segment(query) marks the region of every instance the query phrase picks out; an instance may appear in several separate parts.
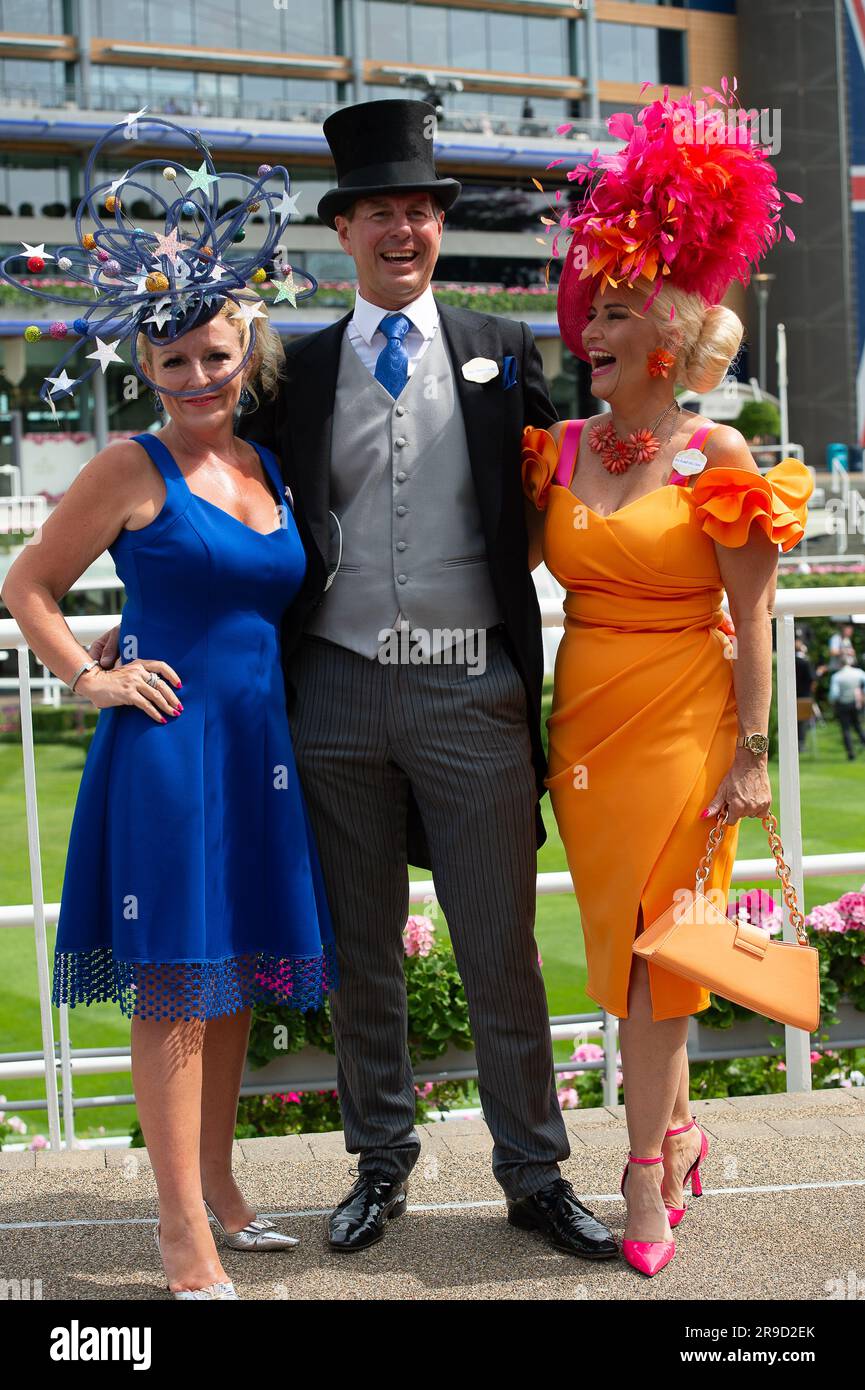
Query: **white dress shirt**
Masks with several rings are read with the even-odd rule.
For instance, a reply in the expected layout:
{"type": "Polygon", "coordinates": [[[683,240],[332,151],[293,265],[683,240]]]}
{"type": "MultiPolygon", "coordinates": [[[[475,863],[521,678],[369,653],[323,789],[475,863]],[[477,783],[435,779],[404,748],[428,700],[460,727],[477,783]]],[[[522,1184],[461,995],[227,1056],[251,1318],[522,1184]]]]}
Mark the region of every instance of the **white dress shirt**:
{"type": "Polygon", "coordinates": [[[438,310],[430,285],[418,298],[398,311],[381,307],[366,300],[358,291],[356,295],[354,313],[347,327],[350,342],[373,376],[377,361],[388,340],[379,327],[382,318],[399,311],[410,319],[412,324],[403,341],[408,355],[408,374],[410,378],[417,363],[434,337],[439,321],[438,310]]]}

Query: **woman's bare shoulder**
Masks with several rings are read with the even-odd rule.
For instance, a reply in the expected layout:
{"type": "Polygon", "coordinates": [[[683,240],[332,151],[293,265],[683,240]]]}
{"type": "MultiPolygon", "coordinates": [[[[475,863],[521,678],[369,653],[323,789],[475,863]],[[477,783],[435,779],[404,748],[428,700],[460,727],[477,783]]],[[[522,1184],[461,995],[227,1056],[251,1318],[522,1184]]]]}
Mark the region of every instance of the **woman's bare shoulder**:
{"type": "Polygon", "coordinates": [[[707,468],[720,467],[743,469],[755,473],[760,472],[743,434],[733,426],[718,424],[708,435],[702,447],[707,459],[707,468]]]}

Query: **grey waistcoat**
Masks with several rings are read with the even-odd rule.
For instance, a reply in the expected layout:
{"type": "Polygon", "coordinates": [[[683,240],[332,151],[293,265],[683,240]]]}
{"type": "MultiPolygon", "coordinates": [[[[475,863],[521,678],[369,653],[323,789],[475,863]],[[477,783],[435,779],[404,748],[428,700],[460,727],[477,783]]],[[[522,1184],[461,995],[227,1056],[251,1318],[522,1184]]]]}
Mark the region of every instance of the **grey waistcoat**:
{"type": "Polygon", "coordinates": [[[371,658],[380,650],[379,633],[401,621],[430,632],[432,652],[451,646],[447,630],[490,628],[502,620],[492,585],[453,367],[440,325],[397,400],[370,374],[345,333],[342,340],[335,401],[331,452],[330,507],[340,521],[343,539],[342,562],[333,582],[304,629],[371,658]],[[445,630],[438,638],[432,629],[445,630]]]}

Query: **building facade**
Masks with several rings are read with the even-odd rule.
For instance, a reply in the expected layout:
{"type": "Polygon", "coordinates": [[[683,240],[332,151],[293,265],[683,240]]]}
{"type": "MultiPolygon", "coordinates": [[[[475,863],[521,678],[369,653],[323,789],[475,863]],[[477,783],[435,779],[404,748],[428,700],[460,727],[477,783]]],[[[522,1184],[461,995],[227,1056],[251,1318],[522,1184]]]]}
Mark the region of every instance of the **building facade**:
{"type": "MultiPolygon", "coordinates": [[[[142,106],[200,130],[219,168],[253,170],[261,161],[287,165],[300,210],[283,237],[291,259],[317,276],[323,288],[305,310],[273,315],[282,334],[307,332],[337,318],[352,301],[351,263],[314,209],[334,175],[321,120],[342,103],[400,96],[423,97],[440,110],[435,160],[440,173],[460,178],[464,192],[448,216],[435,287],[464,303],[525,318],[537,335],[560,413],[592,411],[586,367],[561,350],[545,273],[550,256],[539,221],[559,187],[567,195],[566,170],[598,148],[615,148],[602,122],[613,110],[639,110],[643,82],[669,86],[673,95],[718,84],[722,75],[738,72],[744,102],[793,107],[795,78],[784,91],[774,75],[786,65],[761,61],[778,12],[790,6],[769,0],[529,0],[185,0],[136,0],[0,0],[0,250],[72,240],[84,155],[100,133],[142,106]]],[[[770,323],[784,317],[791,343],[791,432],[811,453],[832,438],[853,440],[864,424],[855,414],[856,356],[845,409],[845,379],[826,337],[801,357],[794,340],[809,329],[799,310],[803,258],[815,244],[808,233],[774,257],[770,323]],[[797,393],[815,394],[835,365],[835,385],[824,410],[812,409],[797,393]]],[[[33,491],[60,492],[63,472],[50,464],[58,429],[35,397],[57,345],[23,343],[23,327],[43,321],[26,298],[0,285],[0,419],[19,411],[33,491]]],[[[65,398],[61,412],[64,451],[75,447],[76,469],[95,438],[147,428],[153,418],[148,393],[131,393],[119,366],[106,377],[105,400],[65,398]]],[[[855,266],[855,238],[850,236],[839,274],[849,321],[842,326],[850,352],[861,356],[863,297],[855,266]]],[[[782,185],[799,192],[812,151],[805,125],[785,129],[782,185]]],[[[753,295],[735,286],[728,299],[750,331],[739,374],[754,375],[757,315],[753,295]]],[[[841,31],[842,10],[851,33],[864,0],[813,0],[827,29],[841,31]]],[[[827,76],[850,58],[851,38],[843,33],[835,50],[825,32],[819,47],[827,76]]],[[[865,148],[848,140],[838,162],[839,186],[865,168],[865,148]]],[[[143,190],[129,212],[145,228],[157,210],[143,190]]],[[[121,141],[105,173],[127,169],[129,151],[121,141]]],[[[822,187],[804,210],[806,220],[820,216],[822,187]]],[[[847,192],[847,218],[865,221],[847,192]]],[[[839,237],[844,216],[839,204],[834,211],[839,237]]],[[[139,144],[135,161],[153,153],[139,144]]]]}

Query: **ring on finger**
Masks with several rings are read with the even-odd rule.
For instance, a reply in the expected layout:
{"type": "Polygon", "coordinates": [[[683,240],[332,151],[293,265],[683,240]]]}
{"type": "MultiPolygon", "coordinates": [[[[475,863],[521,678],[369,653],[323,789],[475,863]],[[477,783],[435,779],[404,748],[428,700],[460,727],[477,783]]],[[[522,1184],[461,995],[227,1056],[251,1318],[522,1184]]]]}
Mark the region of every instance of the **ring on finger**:
{"type": "Polygon", "coordinates": [[[154,671],[150,671],[146,684],[151,687],[155,687],[160,679],[159,675],[154,671]]]}

